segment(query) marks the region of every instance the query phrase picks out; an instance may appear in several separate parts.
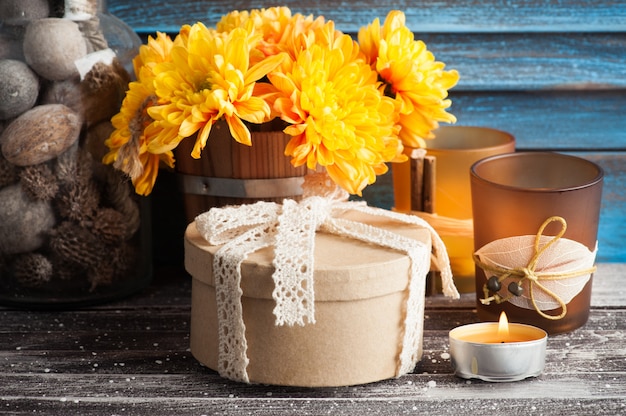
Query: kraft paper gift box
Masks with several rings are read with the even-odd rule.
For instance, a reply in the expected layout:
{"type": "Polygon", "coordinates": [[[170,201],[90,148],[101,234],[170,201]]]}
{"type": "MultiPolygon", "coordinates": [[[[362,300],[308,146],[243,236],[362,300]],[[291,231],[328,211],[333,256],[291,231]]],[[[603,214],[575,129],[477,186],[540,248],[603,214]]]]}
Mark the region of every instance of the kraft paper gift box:
{"type": "MultiPolygon", "coordinates": [[[[380,209],[365,207],[368,212],[350,211],[341,214],[340,218],[361,223],[406,237],[427,252],[425,265],[414,265],[422,271],[415,286],[417,303],[408,310],[410,258],[401,251],[321,231],[314,235],[314,323],[307,322],[303,325],[277,325],[273,312],[277,302],[273,299],[274,247],[267,247],[249,254],[241,265],[241,308],[247,346],[246,382],[278,385],[307,387],[355,385],[396,377],[410,371],[422,354],[425,276],[430,268],[432,230],[386,217],[388,210],[379,217],[380,209]],[[410,320],[418,337],[411,346],[403,346],[404,328],[410,320]],[[401,354],[408,354],[410,362],[401,364],[401,354]]],[[[213,370],[219,371],[219,343],[218,312],[213,264],[216,253],[221,246],[211,245],[200,235],[196,221],[188,226],[185,235],[185,267],[192,277],[191,351],[196,359],[213,370]]],[[[448,275],[448,295],[459,296],[448,275]]],[[[444,248],[445,270],[450,270],[444,248]]]]}

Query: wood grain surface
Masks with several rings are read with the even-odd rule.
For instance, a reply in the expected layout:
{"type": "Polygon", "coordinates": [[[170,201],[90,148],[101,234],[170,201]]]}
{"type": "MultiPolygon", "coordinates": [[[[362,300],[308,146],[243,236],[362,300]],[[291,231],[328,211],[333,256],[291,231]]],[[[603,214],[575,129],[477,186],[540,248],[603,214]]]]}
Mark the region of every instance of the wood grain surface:
{"type": "Polygon", "coordinates": [[[451,33],[510,32],[566,32],[570,31],[591,32],[623,32],[626,21],[626,11],[620,1],[602,0],[587,1],[583,0],[553,1],[541,0],[462,0],[426,0],[417,2],[409,0],[380,0],[376,1],[360,0],[346,1],[324,0],[309,0],[305,2],[297,0],[269,1],[257,0],[189,0],[179,1],[143,0],[139,3],[126,0],[107,0],[109,10],[126,21],[142,33],[149,33],[156,30],[167,31],[177,30],[179,24],[200,21],[215,23],[223,13],[230,11],[285,5],[298,12],[305,14],[321,14],[337,23],[337,27],[346,32],[356,32],[361,26],[377,17],[383,19],[390,9],[403,10],[407,17],[407,25],[416,32],[446,32],[451,33]]]}
{"type": "Polygon", "coordinates": [[[423,357],[413,372],[403,377],[365,385],[316,389],[242,384],[229,381],[198,363],[189,352],[190,278],[182,271],[161,269],[152,285],[140,294],[108,305],[66,312],[26,311],[0,307],[0,413],[8,415],[181,415],[310,415],[333,414],[339,415],[468,414],[619,415],[626,411],[626,288],[621,283],[626,272],[626,264],[600,264],[594,279],[591,314],[587,324],[572,333],[549,336],[545,370],[539,377],[513,383],[491,383],[457,378],[453,375],[449,355],[448,331],[456,326],[477,321],[474,294],[464,294],[460,300],[452,300],[439,295],[427,297],[423,357]]]}

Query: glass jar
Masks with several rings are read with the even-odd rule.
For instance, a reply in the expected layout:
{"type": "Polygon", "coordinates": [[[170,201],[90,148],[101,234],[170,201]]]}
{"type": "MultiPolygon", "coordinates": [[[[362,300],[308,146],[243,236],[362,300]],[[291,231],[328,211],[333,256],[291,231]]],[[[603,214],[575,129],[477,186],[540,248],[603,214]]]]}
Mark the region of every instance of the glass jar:
{"type": "Polygon", "coordinates": [[[110,120],[119,110],[132,73],[132,57],[136,55],[141,41],[129,27],[108,13],[104,0],[2,0],[0,8],[0,304],[37,308],[67,308],[93,304],[120,298],[147,286],[151,278],[149,202],[135,194],[129,180],[120,172],[101,162],[106,150],[104,141],[113,130],[110,120]]]}

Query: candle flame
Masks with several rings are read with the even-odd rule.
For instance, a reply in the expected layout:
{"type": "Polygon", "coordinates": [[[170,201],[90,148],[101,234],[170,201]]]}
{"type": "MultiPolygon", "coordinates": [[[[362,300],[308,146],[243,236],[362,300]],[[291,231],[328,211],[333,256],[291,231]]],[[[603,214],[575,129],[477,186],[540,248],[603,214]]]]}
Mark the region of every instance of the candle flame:
{"type": "Polygon", "coordinates": [[[509,329],[508,320],[506,315],[504,311],[503,311],[500,316],[499,320],[498,331],[498,336],[502,338],[505,338],[509,336],[509,329]]]}

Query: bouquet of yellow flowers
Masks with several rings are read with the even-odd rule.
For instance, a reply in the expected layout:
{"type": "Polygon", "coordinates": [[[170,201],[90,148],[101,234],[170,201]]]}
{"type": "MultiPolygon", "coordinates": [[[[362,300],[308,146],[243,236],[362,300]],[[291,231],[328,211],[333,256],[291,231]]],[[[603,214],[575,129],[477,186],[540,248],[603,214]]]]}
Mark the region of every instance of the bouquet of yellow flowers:
{"type": "Polygon", "coordinates": [[[451,102],[447,98],[448,90],[458,82],[458,72],[445,69],[406,26],[404,13],[391,10],[382,26],[378,18],[358,32],[358,42],[335,28],[333,21],[296,14],[284,6],[265,9],[228,13],[211,29],[200,23],[182,26],[175,40],[160,32],[143,44],[133,62],[137,80],[130,83],[120,111],[112,120],[115,130],[106,141],[109,151],[103,160],[130,175],[137,194],[148,195],[154,187],[160,163],[174,167],[173,151],[183,139],[196,140],[191,156],[198,159],[207,142],[212,126],[219,120],[225,120],[235,141],[253,146],[249,126],[280,118],[285,124],[284,132],[292,137],[284,151],[294,166],[323,167],[337,184],[350,193],[360,195],[364,187],[375,182],[376,176],[388,171],[386,163],[405,160],[403,146],[420,147],[440,122],[455,122],[455,117],[447,112],[451,102]]]}

